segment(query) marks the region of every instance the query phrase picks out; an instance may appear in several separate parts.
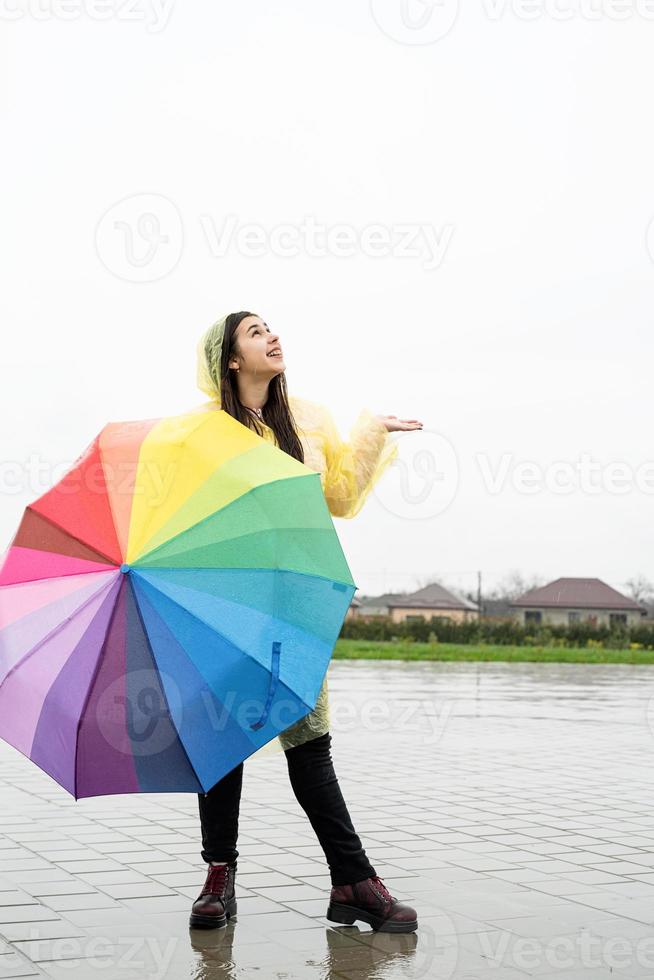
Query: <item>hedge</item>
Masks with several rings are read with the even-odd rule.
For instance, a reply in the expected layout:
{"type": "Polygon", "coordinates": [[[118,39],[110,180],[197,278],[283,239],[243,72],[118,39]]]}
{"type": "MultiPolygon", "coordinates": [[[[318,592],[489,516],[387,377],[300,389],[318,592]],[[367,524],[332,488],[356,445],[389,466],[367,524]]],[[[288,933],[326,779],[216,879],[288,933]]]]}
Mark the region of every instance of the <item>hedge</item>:
{"type": "Polygon", "coordinates": [[[340,635],[343,639],[357,639],[379,641],[394,641],[441,642],[465,644],[487,643],[496,645],[588,647],[596,646],[611,649],[654,649],[654,623],[625,627],[594,626],[583,623],[568,625],[522,625],[510,619],[484,619],[458,623],[442,617],[432,616],[423,620],[395,623],[388,616],[381,616],[367,622],[353,618],[344,621],[340,635]]]}

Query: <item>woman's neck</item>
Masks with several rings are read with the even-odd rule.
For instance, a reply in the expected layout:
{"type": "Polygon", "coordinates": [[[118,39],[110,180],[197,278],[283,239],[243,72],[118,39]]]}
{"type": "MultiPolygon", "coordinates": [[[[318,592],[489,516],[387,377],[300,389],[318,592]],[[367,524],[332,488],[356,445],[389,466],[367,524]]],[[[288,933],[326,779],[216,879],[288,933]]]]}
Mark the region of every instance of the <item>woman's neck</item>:
{"type": "Polygon", "coordinates": [[[238,385],[239,398],[242,404],[249,408],[256,410],[262,410],[268,399],[269,380],[265,379],[260,380],[239,378],[238,385]]]}

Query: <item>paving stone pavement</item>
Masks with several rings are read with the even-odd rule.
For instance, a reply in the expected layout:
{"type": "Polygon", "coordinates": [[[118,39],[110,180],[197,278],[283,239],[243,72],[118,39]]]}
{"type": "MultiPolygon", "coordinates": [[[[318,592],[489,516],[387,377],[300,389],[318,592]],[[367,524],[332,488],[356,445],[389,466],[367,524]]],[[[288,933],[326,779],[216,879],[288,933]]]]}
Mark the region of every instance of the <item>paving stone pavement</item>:
{"type": "Polygon", "coordinates": [[[418,908],[419,931],[404,936],[375,933],[366,926],[338,927],[324,919],[330,884],[322,851],[291,790],[283,754],[246,761],[239,842],[238,919],[223,930],[189,930],[188,911],[204,880],[196,797],[187,793],[108,797],[76,801],[19,753],[0,741],[0,978],[24,976],[118,980],[180,978],[306,978],[468,980],[654,978],[654,707],[654,668],[605,665],[465,664],[335,661],[330,670],[334,762],[353,820],[371,860],[393,894],[418,908]]]}

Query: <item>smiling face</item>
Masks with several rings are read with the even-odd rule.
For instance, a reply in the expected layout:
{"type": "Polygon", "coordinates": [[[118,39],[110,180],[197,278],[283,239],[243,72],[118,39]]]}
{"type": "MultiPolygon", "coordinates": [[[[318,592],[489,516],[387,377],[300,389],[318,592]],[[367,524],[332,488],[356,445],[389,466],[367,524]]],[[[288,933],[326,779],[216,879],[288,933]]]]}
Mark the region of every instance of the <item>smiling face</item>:
{"type": "Polygon", "coordinates": [[[234,340],[237,352],[229,361],[229,368],[238,368],[241,376],[247,375],[256,376],[258,380],[265,376],[270,379],[286,370],[278,334],[272,332],[260,316],[252,315],[243,318],[239,324],[234,335],[234,340]]]}

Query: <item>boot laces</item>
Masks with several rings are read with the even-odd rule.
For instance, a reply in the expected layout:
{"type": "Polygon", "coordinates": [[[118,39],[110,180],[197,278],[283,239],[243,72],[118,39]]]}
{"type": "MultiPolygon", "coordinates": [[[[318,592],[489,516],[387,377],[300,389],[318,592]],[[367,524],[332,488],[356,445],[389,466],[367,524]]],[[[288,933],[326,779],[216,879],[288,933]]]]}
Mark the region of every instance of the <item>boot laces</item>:
{"type": "Polygon", "coordinates": [[[213,893],[222,895],[225,889],[227,877],[229,870],[228,864],[218,866],[210,866],[205,884],[201,894],[209,894],[213,893]]]}
{"type": "Polygon", "coordinates": [[[381,893],[382,897],[390,902],[393,902],[393,897],[390,893],[387,888],[383,883],[383,879],[378,876],[373,876],[370,880],[375,884],[381,893]]]}

